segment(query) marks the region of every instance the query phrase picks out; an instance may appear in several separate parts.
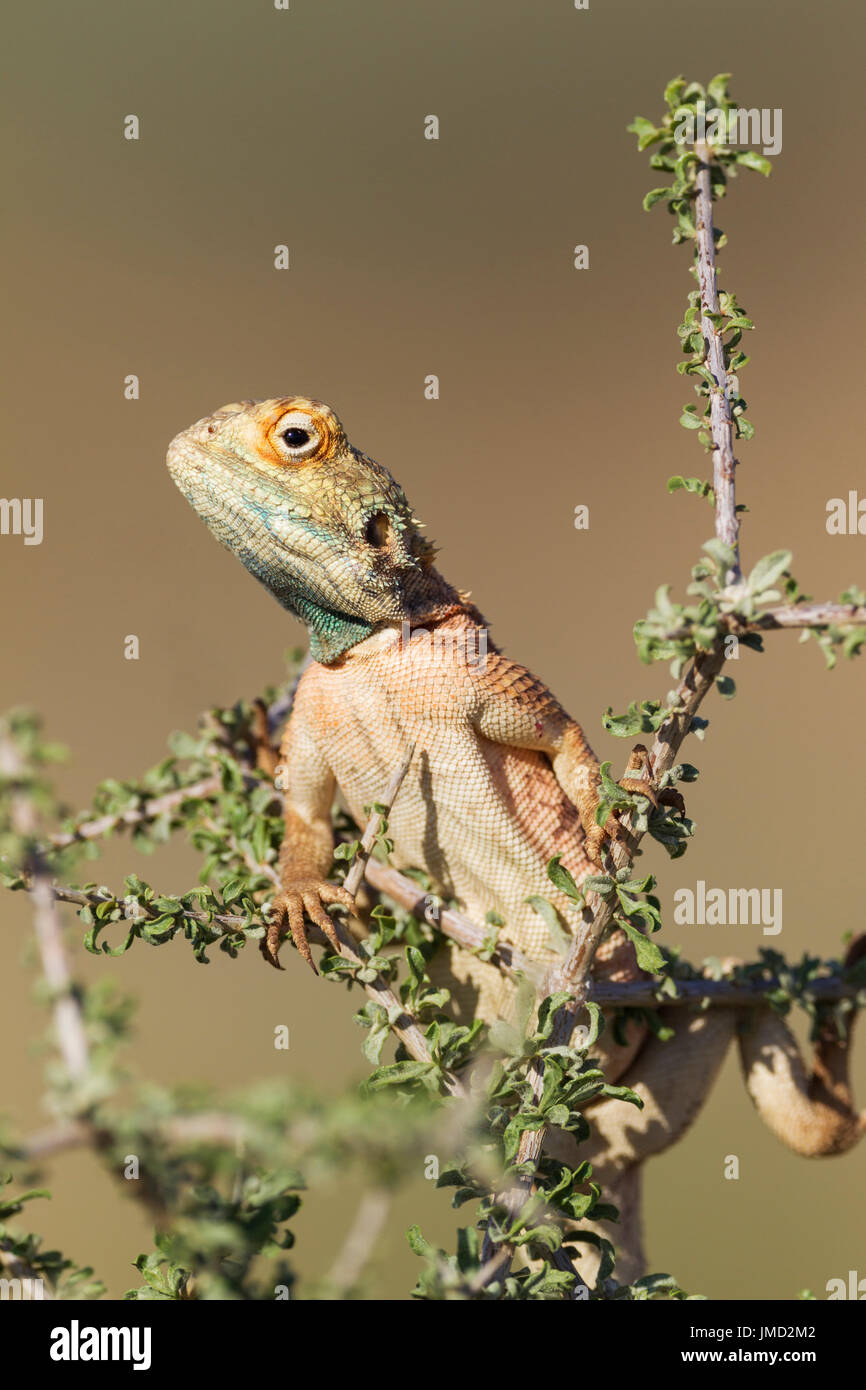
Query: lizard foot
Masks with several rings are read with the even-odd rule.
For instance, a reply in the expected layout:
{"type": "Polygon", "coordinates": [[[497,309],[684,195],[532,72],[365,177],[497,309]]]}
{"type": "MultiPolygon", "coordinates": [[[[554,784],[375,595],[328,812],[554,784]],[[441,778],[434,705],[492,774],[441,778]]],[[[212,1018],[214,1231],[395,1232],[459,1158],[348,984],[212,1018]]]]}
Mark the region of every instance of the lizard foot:
{"type": "Polygon", "coordinates": [[[332,919],[325,910],[325,904],[338,903],[355,912],[354,898],[341,886],[313,877],[294,880],[273,898],[271,912],[271,920],[266,933],[260,944],[260,949],[266,961],[276,969],[282,969],[278,958],[279,946],[289,931],[296,947],[315,975],[318,971],[313,961],[307,935],[306,916],[319,927],[336,952],[340,953],[340,945],[332,919]]]}
{"type": "MultiPolygon", "coordinates": [[[[617,808],[613,808],[603,827],[596,822],[596,812],[600,799],[600,781],[586,789],[578,804],[586,839],[586,853],[594,864],[601,866],[606,847],[628,839],[628,830],[618,818],[617,808]]],[[[656,810],[667,804],[685,815],[685,804],[679,792],[671,788],[658,792],[652,785],[652,771],[649,753],[645,746],[638,744],[632,750],[622,777],[617,784],[625,793],[645,796],[656,810]]]]}

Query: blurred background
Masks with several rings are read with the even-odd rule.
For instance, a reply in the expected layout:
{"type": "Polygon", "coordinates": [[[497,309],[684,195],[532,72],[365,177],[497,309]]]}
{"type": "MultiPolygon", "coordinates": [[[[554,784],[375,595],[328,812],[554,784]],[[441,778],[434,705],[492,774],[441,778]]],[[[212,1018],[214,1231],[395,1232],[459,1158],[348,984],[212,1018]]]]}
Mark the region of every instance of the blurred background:
{"type": "MultiPolygon", "coordinates": [[[[2,705],[38,706],[49,734],[73,750],[60,782],[70,806],[86,805],[99,778],[134,776],[162,757],[168,732],[281,678],[284,654],[304,633],[211,538],[170,481],[163,460],[171,436],[228,400],[304,392],[334,405],[352,441],[391,468],[441,547],[441,567],[491,619],[495,640],[549,683],[602,755],[621,765],[626,746],[602,733],[601,712],[667,691],[668,671],[639,665],[630,632],[663,581],[681,595],[712,518],[698,498],[665,494],[668,475],[704,471],[701,448],[676,422],[692,391],[675,372],[690,250],[672,247],[666,212],[643,213],[641,196],[659,180],[624,129],[635,114],[660,117],[665,82],[733,70],[732,94],[741,106],[783,108],[783,146],[770,181],[745,173],[718,212],[730,240],[719,276],[758,321],[743,385],[757,437],[740,448],[744,562],[789,545],[804,590],[825,598],[866,577],[866,537],[826,535],[826,500],[866,486],[856,402],[862,395],[862,181],[852,159],[863,138],[864,14],[841,0],[737,0],[720,7],[593,0],[588,12],[558,3],[292,0],[291,10],[219,0],[142,4],[44,2],[7,15],[9,343],[3,495],[45,498],[44,543],[0,538],[5,603],[2,705]],[[123,660],[125,635],[140,637],[141,660],[123,660]],[[290,246],[290,271],[272,268],[277,243],[290,246]],[[122,138],[126,115],[139,116],[141,140],[122,138]],[[572,268],[575,244],[589,246],[590,269],[572,268]],[[574,530],[575,505],[590,507],[590,530],[574,530]],[[439,375],[441,399],[424,400],[426,375],[439,375]],[[423,139],[427,114],[440,118],[439,142],[423,139]],[[140,377],[140,400],[124,400],[126,375],[140,377]]],[[[853,883],[862,845],[864,662],[826,673],[818,650],[779,633],[763,659],[744,652],[734,702],[711,702],[709,737],[686,752],[702,771],[688,801],[699,832],[685,860],[671,865],[655,846],[642,862],[658,872],[667,931],[686,954],[839,953],[842,932],[864,926],[853,883]],[[673,927],[672,893],[697,882],[784,889],[784,931],[770,939],[754,927],[673,927]]],[[[756,1120],[732,1056],[694,1130],[646,1171],[649,1267],[674,1272],[687,1289],[722,1299],[788,1298],[866,1265],[865,1151],[809,1163],[784,1150],[756,1120]],[[724,1181],[725,1155],[739,1155],[740,1180],[724,1181]]],[[[349,998],[312,977],[290,952],[282,976],[265,969],[255,950],[201,969],[184,943],[104,962],[85,955],[70,912],[76,967],[88,980],[107,972],[141,999],[132,1064],[155,1081],[205,1080],[227,1088],[286,1073],[332,1093],[366,1073],[349,998]],[[289,1053],[273,1050],[276,1023],[291,1028],[289,1053]]],[[[130,1262],[152,1244],[147,1222],[87,1154],[61,1156],[48,1174],[54,1201],[31,1214],[50,1243],[98,1269],[114,1298],[139,1280],[130,1262]]],[[[30,914],[22,897],[5,897],[0,945],[4,1017],[0,1107],[26,1129],[40,1125],[41,1060],[30,1046],[45,1024],[22,961],[30,914]]],[[[420,1177],[399,1196],[372,1263],[379,1297],[406,1298],[416,1274],[403,1232],[411,1220],[448,1247],[460,1215],[420,1177]]],[[[302,1276],[327,1269],[358,1201],[350,1181],[334,1206],[312,1193],[295,1225],[302,1276]]],[[[172,893],[194,885],[197,858],[180,842],[147,861],[118,841],[93,871],[114,886],[133,869],[172,893]]],[[[866,1039],[861,1037],[854,1079],[866,1096],[866,1039]]]]}

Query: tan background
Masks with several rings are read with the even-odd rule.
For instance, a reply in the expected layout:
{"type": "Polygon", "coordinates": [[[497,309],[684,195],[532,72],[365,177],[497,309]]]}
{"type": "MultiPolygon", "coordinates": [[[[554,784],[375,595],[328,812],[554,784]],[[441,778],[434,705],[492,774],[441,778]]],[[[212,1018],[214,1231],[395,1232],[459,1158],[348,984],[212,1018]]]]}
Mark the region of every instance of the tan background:
{"type": "MultiPolygon", "coordinates": [[[[294,0],[290,12],[220,0],[121,6],[18,5],[8,21],[13,211],[6,252],[13,288],[4,495],[45,497],[45,543],[0,542],[6,594],[2,704],[34,704],[75,755],[61,781],[70,804],[84,804],[99,777],[134,775],[160,758],[168,731],[279,678],[282,654],[302,633],[209,536],[171,484],[162,462],[171,435],[227,400],[304,391],[333,403],[353,440],[391,468],[442,545],[442,568],[474,594],[504,647],[547,679],[605,756],[621,761],[624,746],[602,735],[600,712],[668,689],[667,671],[638,664],[629,631],[661,581],[683,583],[711,523],[703,503],[664,492],[668,475],[702,471],[702,453],[676,420],[690,392],[674,372],[689,253],[671,249],[665,212],[642,213],[639,199],[656,180],[623,128],[635,113],[658,116],[666,79],[733,69],[740,104],[784,109],[784,146],[769,183],[747,174],[720,217],[732,240],[722,273],[760,325],[744,386],[758,434],[742,451],[745,558],[790,544],[804,588],[823,597],[866,575],[866,538],[826,536],[825,501],[864,484],[860,422],[863,194],[851,155],[862,147],[863,15],[848,3],[593,3],[589,13],[558,4],[294,0]],[[123,401],[125,374],[141,375],[141,401],[123,401]],[[271,268],[277,242],[291,246],[291,271],[271,268]],[[423,400],[425,374],[441,376],[441,401],[423,400]],[[141,661],[123,661],[125,634],[141,637],[141,661]],[[124,115],[141,117],[140,142],[122,139],[124,115]],[[422,139],[424,115],[441,117],[439,143],[422,139]],[[571,250],[589,244],[591,270],[573,271],[571,250]],[[572,529],[578,502],[591,507],[590,532],[572,529]]],[[[690,956],[778,947],[836,954],[842,930],[863,924],[851,890],[862,855],[863,663],[825,676],[818,651],[779,635],[769,657],[741,661],[737,701],[713,704],[710,738],[689,751],[703,773],[689,800],[700,836],[678,866],[652,851],[666,906],[678,885],[783,887],[784,933],[764,940],[754,928],[667,928],[690,956]]],[[[674,1271],[688,1288],[721,1298],[788,1297],[866,1264],[862,1152],[810,1165],[785,1151],[758,1124],[731,1060],[702,1118],[682,1146],[650,1168],[648,1230],[652,1267],[674,1271]],[[740,1155],[740,1182],[722,1180],[727,1153],[740,1155]]],[[[254,952],[201,969],[181,942],[104,963],[76,954],[88,979],[107,971],[142,997],[134,1064],[157,1081],[204,1078],[228,1087],[287,1072],[329,1090],[365,1071],[344,993],[315,983],[292,957],[285,976],[266,971],[254,952]],[[288,1055],[270,1045],[275,1022],[292,1028],[288,1055]]],[[[33,1217],[54,1241],[104,1274],[115,1297],[135,1279],[129,1261],[150,1243],[147,1228],[90,1160],[76,1155],[56,1164],[53,1204],[33,1217]]],[[[41,1023],[20,964],[28,913],[20,899],[4,902],[2,1109],[35,1126],[42,1063],[28,1048],[41,1023]]],[[[420,1180],[400,1199],[376,1258],[379,1293],[404,1297],[415,1272],[402,1233],[411,1218],[446,1243],[455,1222],[446,1198],[420,1180]]],[[[197,861],[179,844],[151,861],[114,846],[99,871],[111,884],[136,867],[168,891],[192,886],[197,861]]],[[[323,1271],[341,1238],[314,1197],[297,1223],[301,1272],[323,1271]]],[[[355,1209],[351,1184],[338,1194],[340,1223],[355,1209]]],[[[859,1092],[866,1093],[866,1041],[860,1039],[859,1092]]]]}

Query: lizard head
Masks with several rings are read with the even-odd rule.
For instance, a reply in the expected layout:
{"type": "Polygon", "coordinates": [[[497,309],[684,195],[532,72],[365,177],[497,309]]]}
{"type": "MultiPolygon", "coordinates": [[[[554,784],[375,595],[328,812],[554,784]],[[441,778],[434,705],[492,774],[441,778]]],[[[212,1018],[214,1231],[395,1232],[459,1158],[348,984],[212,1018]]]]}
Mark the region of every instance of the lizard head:
{"type": "Polygon", "coordinates": [[[177,435],[169,447],[167,461],[173,479],[211,531],[285,607],[302,619],[309,627],[313,657],[329,662],[383,625],[398,623],[441,605],[447,587],[432,566],[434,546],[425,538],[403,492],[386,469],[352,446],[334,412],[325,404],[299,395],[277,399],[229,404],[177,435]]]}

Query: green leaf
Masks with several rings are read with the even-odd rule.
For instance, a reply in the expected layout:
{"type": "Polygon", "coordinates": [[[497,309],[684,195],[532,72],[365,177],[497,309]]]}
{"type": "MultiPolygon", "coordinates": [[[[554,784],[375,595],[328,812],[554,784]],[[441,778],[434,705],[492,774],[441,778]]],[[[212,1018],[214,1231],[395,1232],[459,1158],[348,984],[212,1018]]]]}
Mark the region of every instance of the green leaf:
{"type": "Polygon", "coordinates": [[[607,875],[588,875],[584,881],[584,886],[587,891],[594,892],[605,898],[614,894],[616,887],[614,880],[607,875]]]}
{"type": "Polygon", "coordinates": [[[624,889],[617,887],[617,895],[625,913],[630,918],[639,917],[645,921],[652,932],[661,928],[661,918],[659,909],[654,901],[635,901],[624,889]]]}
{"type": "Polygon", "coordinates": [[[664,100],[670,109],[675,110],[679,107],[683,93],[687,85],[686,81],[682,76],[678,76],[667,84],[664,90],[664,100]]]}
{"type": "Polygon", "coordinates": [[[523,1051],[524,1038],[515,1028],[503,1020],[497,1019],[490,1026],[488,1034],[490,1044],[496,1049],[511,1057],[517,1058],[521,1056],[523,1051]]]}
{"type": "Polygon", "coordinates": [[[772,165],[770,160],[757,153],[757,151],[748,150],[738,152],[735,157],[736,163],[760,173],[767,177],[772,173],[772,165]]]}
{"type": "Polygon", "coordinates": [[[372,1092],[393,1085],[403,1085],[409,1082],[418,1080],[428,1084],[436,1075],[436,1064],[407,1060],[380,1067],[367,1079],[363,1086],[364,1092],[372,1092]]]}
{"type": "Polygon", "coordinates": [[[624,916],[618,915],[615,920],[634,946],[637,963],[640,969],[656,974],[662,973],[666,966],[665,958],[656,944],[645,936],[624,916]]]}
{"type": "Polygon", "coordinates": [[[654,123],[643,117],[637,116],[627,129],[638,136],[638,150],[642,151],[652,144],[661,140],[664,136],[665,131],[656,127],[654,123]]]}
{"type": "Polygon", "coordinates": [[[245,892],[246,888],[245,882],[241,877],[236,877],[228,880],[223,886],[222,893],[224,903],[227,905],[236,900],[245,892]]]}
{"type": "Polygon", "coordinates": [[[693,238],[696,234],[696,228],[694,220],[689,211],[687,211],[685,206],[677,204],[677,219],[679,227],[686,237],[693,238]]]}
{"type": "Polygon", "coordinates": [[[570,872],[561,862],[561,855],[557,854],[549,862],[547,866],[547,875],[550,880],[558,889],[575,902],[582,903],[583,899],[583,894],[576,884],[570,872]]]}
{"type": "Polygon", "coordinates": [[[537,895],[532,895],[525,900],[544,921],[547,926],[550,937],[552,947],[561,956],[566,954],[570,946],[572,938],[565,928],[555,907],[546,899],[537,895]]]}
{"type": "Polygon", "coordinates": [[[657,701],[646,700],[639,702],[631,702],[626,715],[614,716],[610,706],[602,718],[603,728],[617,737],[630,737],[640,732],[645,733],[656,732],[670,712],[657,701]]]}
{"type": "Polygon", "coordinates": [[[422,1234],[419,1226],[413,1225],[407,1230],[406,1235],[407,1241],[413,1253],[423,1257],[430,1257],[436,1254],[436,1249],[422,1234]]]}
{"type": "Polygon", "coordinates": [[[735,560],[734,550],[719,538],[716,537],[703,544],[702,548],[715,562],[718,570],[726,570],[733,567],[735,560]]]}
{"type": "Polygon", "coordinates": [[[707,95],[709,102],[723,109],[729,100],[727,88],[731,73],[721,73],[713,77],[707,86],[707,95]]]}
{"type": "Polygon", "coordinates": [[[0,1217],[8,1217],[16,1215],[20,1209],[22,1204],[28,1201],[52,1197],[49,1189],[31,1189],[11,1197],[7,1200],[0,1202],[0,1217]]]}
{"type": "Polygon", "coordinates": [[[675,617],[675,610],[669,596],[671,587],[668,583],[657,587],[655,598],[655,606],[662,619],[667,620],[675,617]]]}
{"type": "Polygon", "coordinates": [[[758,561],[749,574],[747,583],[751,593],[758,595],[775,585],[783,573],[790,568],[792,560],[792,552],[788,550],[779,550],[767,555],[758,561]]]}
{"type": "MultiPolygon", "coordinates": [[[[681,475],[675,475],[667,480],[667,489],[670,494],[682,489],[702,497],[712,493],[712,488],[709,483],[696,477],[685,477],[681,475]]],[[[692,424],[687,428],[694,428],[692,424]]]]}

